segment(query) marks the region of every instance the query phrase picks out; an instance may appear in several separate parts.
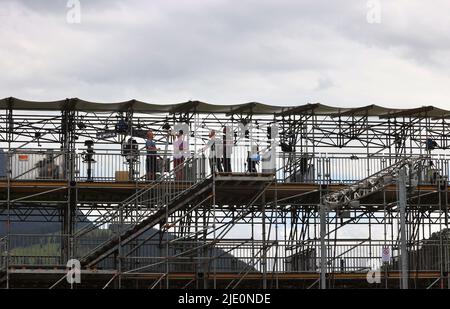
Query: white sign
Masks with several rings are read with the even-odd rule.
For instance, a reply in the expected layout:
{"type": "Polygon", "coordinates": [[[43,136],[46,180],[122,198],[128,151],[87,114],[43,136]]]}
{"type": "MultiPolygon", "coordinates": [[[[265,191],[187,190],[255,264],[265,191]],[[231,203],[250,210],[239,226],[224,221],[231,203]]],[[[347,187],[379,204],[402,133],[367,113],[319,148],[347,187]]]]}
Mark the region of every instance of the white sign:
{"type": "Polygon", "coordinates": [[[382,252],[382,262],[385,263],[389,263],[391,258],[390,254],[390,250],[389,247],[383,247],[382,252]]]}

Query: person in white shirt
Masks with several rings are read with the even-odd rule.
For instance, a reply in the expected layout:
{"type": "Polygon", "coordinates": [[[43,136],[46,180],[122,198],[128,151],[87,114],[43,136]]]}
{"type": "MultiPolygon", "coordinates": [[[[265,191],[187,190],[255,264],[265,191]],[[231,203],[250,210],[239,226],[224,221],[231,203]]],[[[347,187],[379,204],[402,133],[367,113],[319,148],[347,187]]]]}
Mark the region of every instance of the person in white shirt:
{"type": "Polygon", "coordinates": [[[276,172],[275,163],[275,156],[276,154],[274,150],[276,146],[271,145],[263,151],[261,155],[261,167],[262,173],[274,174],[276,172]]]}
{"type": "Polygon", "coordinates": [[[215,130],[211,130],[208,136],[209,136],[209,140],[203,149],[209,148],[209,159],[211,171],[211,174],[215,172],[216,168],[219,173],[223,172],[221,161],[221,159],[223,155],[223,147],[222,142],[218,137],[217,139],[215,130]]]}
{"type": "Polygon", "coordinates": [[[180,131],[176,134],[176,138],[173,144],[173,150],[174,164],[175,174],[176,180],[182,180],[183,178],[183,170],[184,170],[182,165],[189,153],[188,144],[184,139],[184,134],[183,130],[178,130],[180,131]]]}
{"type": "Polygon", "coordinates": [[[227,126],[225,126],[223,130],[223,160],[222,158],[224,172],[229,173],[233,172],[232,171],[231,162],[231,157],[233,150],[233,137],[231,128],[227,126]]]}

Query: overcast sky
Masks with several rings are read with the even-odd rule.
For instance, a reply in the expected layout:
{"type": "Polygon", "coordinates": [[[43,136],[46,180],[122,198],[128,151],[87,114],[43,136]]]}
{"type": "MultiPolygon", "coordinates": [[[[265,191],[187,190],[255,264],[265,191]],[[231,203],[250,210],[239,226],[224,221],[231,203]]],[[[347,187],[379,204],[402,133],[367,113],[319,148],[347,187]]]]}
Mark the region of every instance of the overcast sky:
{"type": "Polygon", "coordinates": [[[393,107],[406,107],[433,105],[450,109],[450,2],[446,0],[425,1],[421,0],[380,0],[381,23],[376,17],[372,3],[365,0],[270,0],[81,0],[81,23],[69,23],[67,14],[75,12],[67,7],[68,0],[1,0],[0,5],[0,97],[12,96],[32,100],[54,100],[69,97],[77,97],[93,101],[121,101],[133,98],[154,103],[173,103],[196,99],[212,103],[228,104],[255,101],[277,105],[290,105],[317,102],[339,106],[357,106],[375,104],[393,107]]]}

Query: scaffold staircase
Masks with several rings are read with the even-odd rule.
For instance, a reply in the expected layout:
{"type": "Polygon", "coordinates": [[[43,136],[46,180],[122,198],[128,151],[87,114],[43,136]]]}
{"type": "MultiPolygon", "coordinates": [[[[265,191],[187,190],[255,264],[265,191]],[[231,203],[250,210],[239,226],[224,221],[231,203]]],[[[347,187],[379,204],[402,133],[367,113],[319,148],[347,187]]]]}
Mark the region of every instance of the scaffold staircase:
{"type": "Polygon", "coordinates": [[[400,168],[409,167],[409,173],[410,185],[413,186],[417,185],[417,177],[419,170],[424,162],[430,158],[421,155],[420,157],[410,157],[404,158],[364,179],[358,181],[339,190],[330,193],[323,196],[322,203],[331,210],[351,208],[358,208],[360,200],[370,195],[381,191],[386,187],[396,182],[400,168]]]}
{"type": "Polygon", "coordinates": [[[164,222],[167,217],[177,211],[187,207],[197,199],[202,196],[210,190],[212,185],[212,175],[204,175],[204,177],[192,179],[190,181],[180,180],[176,181],[176,173],[187,165],[192,158],[187,160],[181,165],[167,174],[163,175],[146,187],[139,190],[120,204],[117,210],[111,213],[107,213],[96,220],[93,224],[82,229],[75,234],[77,238],[105,224],[116,224],[119,230],[114,236],[101,244],[83,256],[80,260],[81,264],[86,267],[91,267],[109,255],[117,250],[118,246],[123,246],[142,234],[159,223],[164,222]],[[124,224],[124,218],[131,219],[134,221],[130,224],[124,224]]]}

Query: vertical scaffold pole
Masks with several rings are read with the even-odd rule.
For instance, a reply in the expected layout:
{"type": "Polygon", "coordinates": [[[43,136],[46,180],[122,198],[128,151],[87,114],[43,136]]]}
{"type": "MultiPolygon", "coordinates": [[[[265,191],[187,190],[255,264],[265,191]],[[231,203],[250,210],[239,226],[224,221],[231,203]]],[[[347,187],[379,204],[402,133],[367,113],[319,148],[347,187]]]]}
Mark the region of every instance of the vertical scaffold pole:
{"type": "Polygon", "coordinates": [[[326,270],[327,250],[325,242],[326,234],[326,206],[322,204],[319,205],[320,219],[320,232],[321,254],[321,261],[320,266],[321,264],[320,285],[321,289],[326,289],[326,270]]]}
{"type": "Polygon", "coordinates": [[[263,249],[262,256],[263,276],[263,289],[267,289],[267,257],[266,230],[266,214],[265,212],[266,208],[266,204],[265,193],[263,193],[262,198],[262,204],[261,202],[262,208],[262,235],[263,249]]]}
{"type": "Polygon", "coordinates": [[[401,248],[401,289],[408,289],[408,257],[406,239],[406,170],[404,166],[399,170],[398,185],[399,206],[400,216],[400,226],[401,248]]]}

